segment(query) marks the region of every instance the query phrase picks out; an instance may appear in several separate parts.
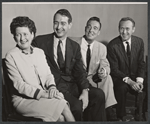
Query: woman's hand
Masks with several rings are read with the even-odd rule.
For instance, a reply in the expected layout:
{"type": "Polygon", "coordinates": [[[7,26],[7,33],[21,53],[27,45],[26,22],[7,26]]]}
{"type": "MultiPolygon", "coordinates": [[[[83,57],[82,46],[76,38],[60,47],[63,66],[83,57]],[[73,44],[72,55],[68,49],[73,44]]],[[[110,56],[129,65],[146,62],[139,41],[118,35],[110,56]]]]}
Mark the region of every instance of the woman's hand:
{"type": "Polygon", "coordinates": [[[47,93],[44,89],[41,96],[41,98],[48,98],[48,94],[49,96],[48,91],[47,93]]]}
{"type": "Polygon", "coordinates": [[[62,93],[58,91],[56,87],[51,87],[48,92],[49,92],[49,97],[47,98],[55,98],[60,99],[64,99],[64,97],[62,93]]]}

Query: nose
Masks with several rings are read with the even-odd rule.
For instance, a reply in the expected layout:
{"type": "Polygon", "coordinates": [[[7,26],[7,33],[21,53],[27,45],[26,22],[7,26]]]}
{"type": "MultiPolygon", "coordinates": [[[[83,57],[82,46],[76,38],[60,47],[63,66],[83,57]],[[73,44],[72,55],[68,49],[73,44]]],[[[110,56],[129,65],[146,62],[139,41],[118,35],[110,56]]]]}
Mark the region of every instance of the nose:
{"type": "Polygon", "coordinates": [[[123,33],[125,34],[127,32],[126,29],[123,29],[123,33]]]}
{"type": "Polygon", "coordinates": [[[89,31],[92,32],[94,29],[91,27],[89,31]]]}
{"type": "Polygon", "coordinates": [[[61,27],[61,24],[58,23],[57,28],[58,29],[62,28],[61,27]]]}
{"type": "Polygon", "coordinates": [[[23,36],[22,34],[20,38],[21,40],[22,42],[25,38],[24,34],[23,36]]]}

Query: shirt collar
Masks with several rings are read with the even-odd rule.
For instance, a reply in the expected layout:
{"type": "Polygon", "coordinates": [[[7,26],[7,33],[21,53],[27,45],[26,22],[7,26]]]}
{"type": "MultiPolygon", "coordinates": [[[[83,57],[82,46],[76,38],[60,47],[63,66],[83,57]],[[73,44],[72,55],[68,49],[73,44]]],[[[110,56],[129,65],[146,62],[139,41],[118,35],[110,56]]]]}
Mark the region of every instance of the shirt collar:
{"type": "Polygon", "coordinates": [[[88,44],[88,42],[84,39],[86,38],[82,37],[82,42],[85,46],[89,47],[87,46],[90,45],[91,51],[92,49],[94,44],[94,40],[91,44],[88,44]]]}
{"type": "Polygon", "coordinates": [[[123,42],[125,44],[126,41],[130,44],[128,45],[131,45],[131,36],[130,39],[129,39],[123,42]]]}
{"type": "MultiPolygon", "coordinates": [[[[29,52],[28,52],[25,50],[20,49],[20,48],[17,44],[17,48],[18,47],[21,52],[22,50],[22,53],[27,54],[25,55],[29,54],[29,52]]],[[[33,53],[34,49],[34,47],[30,46],[30,53],[31,55],[33,53]]]]}
{"type": "MultiPolygon", "coordinates": [[[[56,45],[57,46],[60,39],[56,38],[55,34],[54,37],[54,45],[56,45]]],[[[60,40],[62,41],[62,46],[65,46],[66,44],[66,38],[62,39],[64,40],[60,40]]]]}

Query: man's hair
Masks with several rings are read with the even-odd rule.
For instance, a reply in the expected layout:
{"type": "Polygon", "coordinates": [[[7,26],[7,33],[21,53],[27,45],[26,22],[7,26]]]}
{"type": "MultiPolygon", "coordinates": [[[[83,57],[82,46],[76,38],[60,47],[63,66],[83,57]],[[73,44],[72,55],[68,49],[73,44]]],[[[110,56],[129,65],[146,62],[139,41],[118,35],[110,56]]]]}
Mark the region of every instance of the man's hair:
{"type": "Polygon", "coordinates": [[[10,26],[10,30],[13,35],[17,34],[16,33],[16,28],[19,27],[28,27],[31,34],[33,31],[35,37],[36,32],[36,28],[34,22],[32,20],[25,16],[19,16],[15,18],[14,18],[11,23],[10,26]]]}
{"type": "Polygon", "coordinates": [[[132,18],[128,17],[124,17],[120,19],[122,20],[119,21],[119,27],[120,29],[120,25],[122,21],[131,21],[133,25],[134,28],[135,26],[135,22],[132,18]]]}
{"type": "Polygon", "coordinates": [[[68,17],[68,23],[71,23],[72,21],[72,17],[69,11],[65,9],[62,9],[58,10],[54,15],[54,19],[56,15],[56,14],[60,14],[60,15],[68,17]]]}
{"type": "Polygon", "coordinates": [[[86,25],[91,21],[97,21],[99,23],[100,27],[99,31],[101,29],[102,25],[100,21],[100,18],[96,17],[92,17],[88,20],[86,25]]]}

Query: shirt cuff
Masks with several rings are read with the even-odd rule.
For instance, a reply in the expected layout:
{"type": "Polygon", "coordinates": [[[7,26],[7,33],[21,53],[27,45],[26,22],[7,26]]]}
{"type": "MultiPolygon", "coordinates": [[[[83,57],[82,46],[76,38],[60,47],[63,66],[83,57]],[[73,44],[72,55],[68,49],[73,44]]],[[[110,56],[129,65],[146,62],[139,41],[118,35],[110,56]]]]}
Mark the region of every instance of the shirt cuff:
{"type": "Polygon", "coordinates": [[[37,89],[34,95],[34,98],[39,99],[40,99],[43,92],[43,90],[37,89]]]}
{"type": "Polygon", "coordinates": [[[123,80],[126,84],[128,81],[129,77],[125,77],[124,79],[123,77],[123,80]]]}
{"type": "Polygon", "coordinates": [[[137,77],[136,80],[136,82],[140,82],[143,83],[144,79],[140,77],[137,77]]]}
{"type": "Polygon", "coordinates": [[[47,89],[49,90],[51,87],[56,87],[56,85],[52,84],[50,85],[49,85],[47,89]]]}

